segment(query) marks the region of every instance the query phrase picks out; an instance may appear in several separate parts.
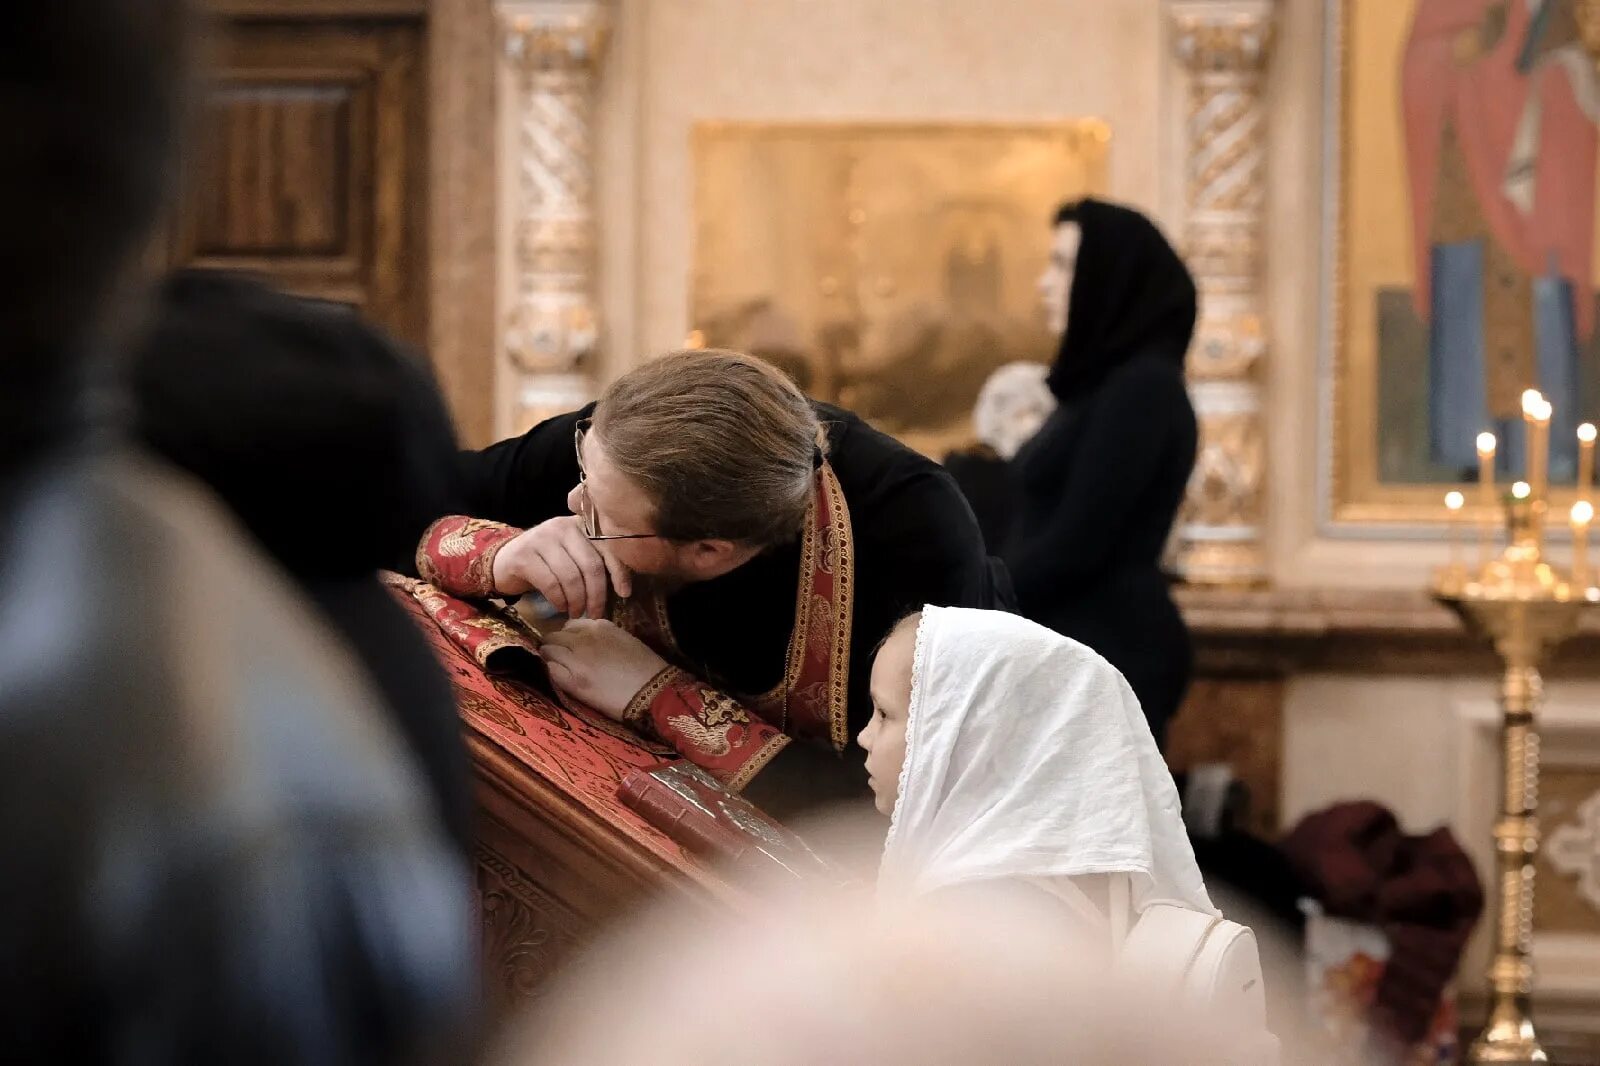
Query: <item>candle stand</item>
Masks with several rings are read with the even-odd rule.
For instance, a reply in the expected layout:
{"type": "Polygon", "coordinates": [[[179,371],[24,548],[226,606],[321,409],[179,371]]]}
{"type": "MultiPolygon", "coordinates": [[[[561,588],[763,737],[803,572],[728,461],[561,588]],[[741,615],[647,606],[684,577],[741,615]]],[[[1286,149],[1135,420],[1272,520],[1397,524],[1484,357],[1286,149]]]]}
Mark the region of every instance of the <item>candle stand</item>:
{"type": "MultiPolygon", "coordinates": [[[[1469,630],[1491,641],[1504,666],[1500,688],[1502,767],[1499,813],[1495,826],[1495,875],[1489,898],[1493,907],[1493,958],[1488,970],[1490,1009],[1487,1024],[1468,1052],[1469,1063],[1528,1063],[1549,1061],[1535,1034],[1530,1005],[1535,973],[1531,957],[1535,862],[1541,842],[1537,814],[1540,759],[1537,722],[1542,696],[1541,669],[1551,651],[1576,630],[1582,612],[1600,605],[1600,593],[1587,566],[1586,541],[1592,505],[1585,511],[1589,486],[1579,485],[1580,505],[1573,507],[1574,567],[1564,570],[1547,559],[1544,532],[1548,509],[1546,454],[1534,426],[1527,482],[1518,482],[1502,501],[1506,538],[1504,550],[1473,567],[1463,566],[1453,545],[1451,563],[1433,575],[1432,596],[1459,615],[1469,630]]],[[[1540,398],[1530,412],[1548,426],[1550,406],[1540,398]]],[[[1449,500],[1453,517],[1462,508],[1459,492],[1449,500]]],[[[1480,454],[1493,454],[1493,440],[1480,441],[1480,454]]]]}

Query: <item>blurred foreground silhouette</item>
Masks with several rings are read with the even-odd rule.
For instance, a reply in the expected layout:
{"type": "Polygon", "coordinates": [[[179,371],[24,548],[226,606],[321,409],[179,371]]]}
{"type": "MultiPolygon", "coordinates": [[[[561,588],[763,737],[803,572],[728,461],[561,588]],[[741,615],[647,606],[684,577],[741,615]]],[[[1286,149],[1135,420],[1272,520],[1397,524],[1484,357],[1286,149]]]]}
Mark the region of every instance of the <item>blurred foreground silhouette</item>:
{"type": "MultiPolygon", "coordinates": [[[[653,1066],[829,1066],[848,1063],[932,1066],[1087,1064],[1243,1063],[1238,1035],[1219,1020],[1186,1015],[1156,990],[1117,984],[1104,946],[1085,939],[1082,927],[1044,895],[1012,886],[975,886],[918,897],[891,895],[863,881],[852,887],[747,885],[743,904],[711,907],[702,899],[661,901],[591,950],[507,1036],[492,1061],[495,1066],[649,1064],[653,1066]]],[[[870,829],[852,827],[808,834],[832,855],[866,856],[870,829]]]]}

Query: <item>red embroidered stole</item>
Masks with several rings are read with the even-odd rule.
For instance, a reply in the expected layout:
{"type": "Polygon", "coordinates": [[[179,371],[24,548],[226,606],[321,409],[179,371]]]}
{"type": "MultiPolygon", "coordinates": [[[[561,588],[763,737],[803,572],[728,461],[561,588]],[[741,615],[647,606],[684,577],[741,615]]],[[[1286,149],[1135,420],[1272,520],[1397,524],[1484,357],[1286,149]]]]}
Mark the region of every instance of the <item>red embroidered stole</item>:
{"type": "MultiPolygon", "coordinates": [[[[791,736],[828,742],[839,752],[848,744],[847,706],[854,585],[854,548],[849,513],[840,484],[829,463],[819,468],[803,534],[797,584],[795,620],[788,646],[784,680],[769,693],[739,698],[761,717],[791,736]]],[[[688,665],[672,634],[665,597],[649,592],[613,607],[612,620],[679,665],[688,665]]]]}

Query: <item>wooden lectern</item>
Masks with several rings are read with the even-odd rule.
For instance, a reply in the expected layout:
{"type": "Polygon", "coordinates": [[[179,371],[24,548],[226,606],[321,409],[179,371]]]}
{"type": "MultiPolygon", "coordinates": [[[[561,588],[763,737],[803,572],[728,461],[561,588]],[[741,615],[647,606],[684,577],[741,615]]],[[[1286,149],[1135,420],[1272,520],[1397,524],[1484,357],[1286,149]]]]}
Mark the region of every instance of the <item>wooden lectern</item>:
{"type": "Polygon", "coordinates": [[[489,675],[445,634],[413,599],[400,598],[416,617],[454,683],[475,779],[477,806],[474,860],[482,922],[486,992],[498,1013],[535,994],[565,957],[642,899],[663,892],[689,893],[711,900],[731,898],[732,891],[672,841],[621,804],[616,793],[623,777],[636,768],[653,768],[671,761],[672,753],[597,715],[568,711],[525,682],[489,675]]]}

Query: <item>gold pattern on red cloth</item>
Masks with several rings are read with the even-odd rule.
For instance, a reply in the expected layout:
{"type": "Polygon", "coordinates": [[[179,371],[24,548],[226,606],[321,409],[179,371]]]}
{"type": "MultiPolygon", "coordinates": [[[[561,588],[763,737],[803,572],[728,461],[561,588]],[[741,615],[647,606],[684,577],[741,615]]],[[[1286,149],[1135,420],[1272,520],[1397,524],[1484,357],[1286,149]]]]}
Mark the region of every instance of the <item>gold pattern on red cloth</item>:
{"type": "Polygon", "coordinates": [[[488,529],[504,528],[502,524],[492,522],[486,519],[466,518],[458,523],[452,523],[449,519],[441,520],[442,530],[437,542],[437,550],[440,555],[447,558],[461,558],[470,555],[477,550],[475,534],[488,529]]]}
{"type": "Polygon", "coordinates": [[[726,723],[741,724],[748,724],[750,720],[749,715],[730,697],[717,691],[702,687],[699,692],[702,707],[701,720],[709,726],[719,726],[726,723]]]}
{"type": "Polygon", "coordinates": [[[510,651],[538,660],[538,639],[536,634],[488,609],[457,598],[429,583],[387,573],[383,579],[385,583],[414,599],[435,623],[484,668],[500,668],[494,661],[498,653],[510,651]]]}
{"type": "Polygon", "coordinates": [[[458,709],[465,714],[477,716],[492,722],[520,737],[527,737],[527,732],[519,723],[517,717],[499,702],[488,698],[473,691],[457,688],[456,692],[458,709]]]}
{"type": "MultiPolygon", "coordinates": [[[[526,683],[508,678],[492,676],[489,679],[496,692],[518,708],[547,722],[556,728],[566,730],[572,728],[566,718],[558,711],[553,703],[533,693],[526,683]]],[[[628,732],[620,732],[615,735],[631,737],[628,732]]],[[[597,716],[602,721],[608,721],[602,716],[597,716]]]]}
{"type": "Polygon", "coordinates": [[[823,531],[821,547],[818,564],[825,573],[836,574],[841,554],[840,538],[838,529],[830,525],[823,531]]]}
{"type": "Polygon", "coordinates": [[[679,846],[621,803],[617,796],[622,780],[635,769],[654,769],[672,759],[616,723],[601,721],[592,713],[563,709],[545,696],[515,680],[489,677],[471,654],[457,644],[404,585],[410,580],[385,574],[385,582],[395,587],[398,600],[411,612],[455,686],[464,729],[497,748],[580,809],[588,811],[614,830],[673,867],[686,869],[696,865],[679,846]]]}
{"type": "Polygon", "coordinates": [[[390,574],[385,581],[410,595],[445,633],[485,669],[502,669],[493,659],[503,651],[511,651],[536,659],[539,655],[538,635],[489,611],[458,599],[423,581],[390,574]]]}
{"type": "Polygon", "coordinates": [[[769,723],[749,713],[738,701],[728,695],[710,688],[683,670],[673,667],[659,674],[651,683],[663,682],[648,706],[647,715],[656,735],[686,758],[731,788],[741,788],[782,747],[773,740],[786,742],[788,738],[769,723]]]}
{"type": "Polygon", "coordinates": [[[820,596],[814,596],[812,601],[810,644],[808,651],[811,656],[825,660],[831,654],[833,621],[827,600],[820,596]]]}
{"type": "Polygon", "coordinates": [[[841,753],[848,742],[847,703],[854,586],[854,548],[849,512],[840,484],[829,463],[819,469],[816,492],[804,534],[794,633],[791,637],[789,663],[785,687],[786,733],[828,741],[841,753]]]}
{"type": "Polygon", "coordinates": [[[591,728],[639,746],[651,753],[666,756],[676,755],[674,749],[641,730],[616,721],[571,697],[548,688],[551,694],[548,698],[541,689],[512,677],[490,676],[491,683],[499,693],[530,714],[543,718],[559,729],[569,730],[573,719],[583,722],[591,728]]]}
{"type": "Polygon", "coordinates": [[[494,595],[493,562],[500,549],[523,532],[505,524],[459,515],[440,518],[430,526],[421,539],[415,560],[418,572],[424,580],[453,595],[482,600],[494,595]]]}
{"type": "Polygon", "coordinates": [[[637,727],[646,728],[650,727],[649,711],[656,697],[670,682],[677,671],[675,667],[667,666],[660,671],[636,693],[624,710],[623,721],[637,727]]]}
{"type": "Polygon", "coordinates": [[[703,758],[720,759],[727,756],[733,748],[728,735],[732,728],[718,728],[707,724],[693,716],[681,715],[667,718],[667,722],[673,732],[687,743],[691,750],[688,754],[696,754],[703,758]]]}
{"type": "MultiPolygon", "coordinates": [[[[541,716],[557,728],[569,729],[568,721],[550,700],[517,677],[539,681],[548,692],[548,680],[538,650],[538,637],[507,611],[503,617],[496,608],[454,599],[428,583],[390,573],[383,573],[382,582],[415,601],[448,639],[492,675],[488,679],[497,692],[529,713],[541,716]]],[[[656,754],[675,754],[672,748],[572,699],[561,700],[565,714],[577,717],[596,729],[637,744],[656,754]]]]}
{"type": "MultiPolygon", "coordinates": [[[[850,517],[840,484],[831,466],[825,462],[819,469],[803,535],[797,584],[795,621],[788,646],[784,678],[771,692],[739,695],[745,706],[789,735],[826,741],[841,753],[848,743],[847,708],[854,585],[854,553],[850,517]]],[[[666,601],[657,591],[646,589],[633,599],[614,606],[611,619],[669,660],[683,666],[686,662],[673,636],[666,601]]]]}

